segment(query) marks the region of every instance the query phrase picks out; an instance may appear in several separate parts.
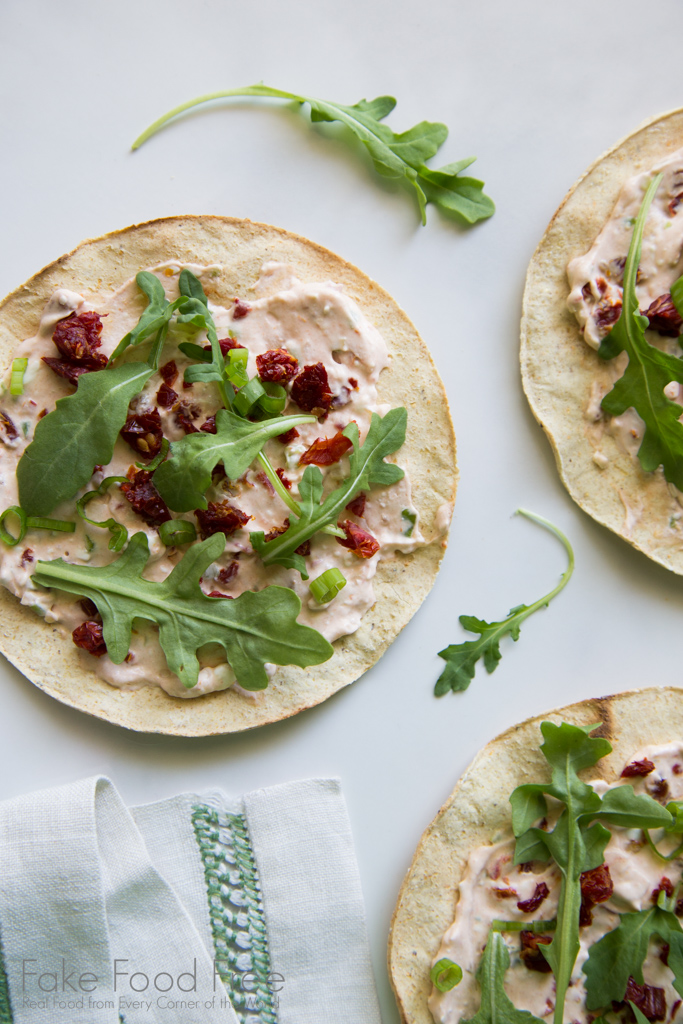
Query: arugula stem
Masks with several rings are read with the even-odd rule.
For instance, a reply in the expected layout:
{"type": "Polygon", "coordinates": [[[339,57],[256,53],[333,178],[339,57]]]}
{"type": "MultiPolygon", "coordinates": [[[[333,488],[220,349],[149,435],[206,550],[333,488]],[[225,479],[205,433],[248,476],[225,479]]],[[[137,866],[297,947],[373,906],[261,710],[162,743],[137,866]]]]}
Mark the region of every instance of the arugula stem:
{"type": "MultiPolygon", "coordinates": [[[[298,518],[301,518],[301,508],[289,491],[285,487],[265,454],[260,452],[257,458],[264,472],[274,488],[276,492],[298,518]]],[[[320,531],[330,535],[343,538],[346,536],[344,531],[334,526],[326,526],[320,531]]]]}
{"type": "Polygon", "coordinates": [[[192,108],[210,101],[226,98],[241,96],[255,96],[288,99],[301,103],[303,99],[297,95],[264,86],[259,85],[229,90],[224,90],[198,97],[176,107],[152,123],[133,143],[131,148],[134,152],[170,121],[179,115],[192,108]]]}
{"type": "Polygon", "coordinates": [[[150,352],[147,362],[150,368],[156,371],[159,369],[159,364],[168,331],[168,323],[159,329],[150,352]]]}
{"type": "Polygon", "coordinates": [[[669,854],[665,854],[660,851],[651,837],[649,829],[643,829],[648,844],[653,853],[662,861],[669,862],[676,859],[683,851],[683,841],[669,854]]]}
{"type": "Polygon", "coordinates": [[[523,616],[519,616],[521,621],[536,611],[549,604],[552,599],[562,591],[571,578],[575,565],[575,556],[569,540],[561,530],[545,517],[525,509],[519,507],[515,512],[537,523],[555,535],[564,547],[568,557],[568,565],[559,582],[553,590],[528,607],[523,616]]]}

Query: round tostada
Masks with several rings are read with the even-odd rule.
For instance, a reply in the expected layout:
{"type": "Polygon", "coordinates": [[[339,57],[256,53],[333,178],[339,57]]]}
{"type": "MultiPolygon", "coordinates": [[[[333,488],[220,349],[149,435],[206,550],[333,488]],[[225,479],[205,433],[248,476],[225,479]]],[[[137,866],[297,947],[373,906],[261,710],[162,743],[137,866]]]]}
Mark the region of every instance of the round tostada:
{"type": "Polygon", "coordinates": [[[538,1021],[655,1020],[673,1019],[680,1004],[683,968],[683,691],[665,686],[580,702],[530,719],[497,736],[477,756],[423,836],[402,887],[393,919],[389,943],[389,969],[404,1023],[409,1024],[452,1024],[501,1020],[532,1024],[538,1021]]]}
{"type": "Polygon", "coordinates": [[[318,704],[372,666],[415,612],[434,582],[444,550],[456,487],[455,442],[444,389],[428,351],[410,321],[391,298],[359,270],[312,242],[271,226],[231,218],[187,216],[142,223],[84,243],[31,278],[0,305],[0,360],[4,373],[0,404],[0,649],[32,682],[70,706],[132,729],[186,735],[224,734],[276,721],[318,704]]]}
{"type": "Polygon", "coordinates": [[[576,502],[593,517],[653,559],[676,573],[683,574],[683,426],[681,419],[683,368],[680,338],[683,325],[683,111],[677,110],[649,121],[598,159],[572,188],[554,216],[529,265],[525,287],[521,333],[521,363],[524,388],[534,414],[552,443],[562,480],[576,502]]]}

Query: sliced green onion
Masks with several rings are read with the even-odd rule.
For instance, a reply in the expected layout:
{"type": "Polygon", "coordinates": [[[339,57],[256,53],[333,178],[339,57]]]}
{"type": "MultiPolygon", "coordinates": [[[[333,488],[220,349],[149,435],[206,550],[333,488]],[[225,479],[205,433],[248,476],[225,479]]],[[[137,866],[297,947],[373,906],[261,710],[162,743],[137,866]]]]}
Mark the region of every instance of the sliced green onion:
{"type": "Polygon", "coordinates": [[[271,415],[278,415],[283,411],[287,401],[287,393],[284,387],[276,383],[266,382],[261,382],[266,394],[258,400],[258,405],[267,413],[271,415]]]}
{"type": "Polygon", "coordinates": [[[169,451],[170,443],[167,438],[163,437],[161,443],[161,447],[159,452],[155,458],[149,463],[144,463],[136,462],[135,464],[137,468],[152,472],[158,468],[165,459],[169,451]]]}
{"type": "Polygon", "coordinates": [[[492,922],[491,927],[492,931],[501,932],[518,932],[523,930],[531,932],[535,934],[541,934],[548,931],[552,931],[556,930],[557,924],[557,919],[540,920],[528,922],[520,921],[510,921],[495,919],[492,922]]]}
{"type": "Polygon", "coordinates": [[[237,348],[229,351],[225,372],[228,380],[233,386],[241,388],[248,384],[249,380],[247,370],[248,354],[248,350],[241,348],[237,348]]]}
{"type": "Polygon", "coordinates": [[[459,984],[463,976],[462,968],[448,958],[442,958],[435,964],[430,973],[430,978],[436,989],[441,992],[447,992],[459,984]]]}
{"type": "Polygon", "coordinates": [[[0,516],[0,538],[2,542],[9,546],[14,546],[19,543],[24,539],[27,529],[27,517],[23,510],[16,505],[5,510],[0,516]],[[17,517],[19,524],[19,532],[18,536],[12,534],[4,524],[10,515],[17,517]]]}
{"type": "Polygon", "coordinates": [[[75,522],[41,517],[28,517],[20,507],[16,506],[7,509],[0,516],[0,538],[7,546],[14,546],[23,540],[28,530],[33,529],[43,529],[68,533],[74,532],[76,527],[75,522]],[[4,524],[10,515],[16,516],[19,523],[19,534],[14,536],[4,524]]]}
{"type": "Polygon", "coordinates": [[[124,525],[111,518],[105,521],[96,521],[88,517],[85,513],[85,506],[96,497],[103,497],[110,486],[115,483],[121,483],[127,481],[127,477],[121,476],[111,476],[104,479],[98,488],[88,492],[79,499],[76,503],[77,512],[81,518],[92,525],[108,529],[111,534],[108,547],[110,551],[118,552],[122,550],[128,538],[128,531],[124,525]]]}
{"type": "Polygon", "coordinates": [[[13,359],[11,370],[10,387],[10,394],[14,396],[18,396],[23,394],[23,384],[24,374],[28,364],[28,358],[22,357],[13,359]]]}
{"type": "Polygon", "coordinates": [[[403,509],[401,515],[404,521],[402,532],[406,537],[411,537],[417,520],[417,513],[408,509],[403,509]]]}
{"type": "Polygon", "coordinates": [[[42,517],[27,517],[26,524],[28,529],[42,529],[67,533],[71,533],[75,532],[76,526],[75,522],[42,517]]]}
{"type": "Polygon", "coordinates": [[[242,416],[247,416],[253,407],[266,393],[263,386],[257,377],[254,377],[237,393],[234,399],[233,404],[234,409],[242,416]]]}
{"type": "Polygon", "coordinates": [[[187,342],[181,342],[178,346],[181,352],[190,358],[203,362],[208,363],[212,362],[212,355],[210,351],[206,351],[201,347],[193,343],[187,342]]]}
{"type": "Polygon", "coordinates": [[[334,599],[345,585],[347,581],[341,572],[337,567],[332,567],[315,579],[309,585],[309,590],[317,603],[324,604],[334,599]]]}
{"type": "Polygon", "coordinates": [[[167,546],[176,546],[193,542],[197,537],[196,528],[192,522],[182,519],[171,519],[161,524],[158,531],[161,540],[167,546]]]}

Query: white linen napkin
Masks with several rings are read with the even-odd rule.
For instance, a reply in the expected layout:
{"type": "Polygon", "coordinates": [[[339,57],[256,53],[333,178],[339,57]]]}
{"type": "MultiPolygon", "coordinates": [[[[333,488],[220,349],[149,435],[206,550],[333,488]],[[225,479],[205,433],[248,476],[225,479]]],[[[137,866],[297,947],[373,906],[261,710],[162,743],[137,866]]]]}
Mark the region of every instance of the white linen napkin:
{"type": "Polygon", "coordinates": [[[366,935],[363,903],[347,813],[337,779],[319,779],[290,783],[230,799],[222,793],[187,794],[127,811],[109,779],[93,778],[0,803],[0,1024],[290,1024],[381,1024],[366,935]]]}

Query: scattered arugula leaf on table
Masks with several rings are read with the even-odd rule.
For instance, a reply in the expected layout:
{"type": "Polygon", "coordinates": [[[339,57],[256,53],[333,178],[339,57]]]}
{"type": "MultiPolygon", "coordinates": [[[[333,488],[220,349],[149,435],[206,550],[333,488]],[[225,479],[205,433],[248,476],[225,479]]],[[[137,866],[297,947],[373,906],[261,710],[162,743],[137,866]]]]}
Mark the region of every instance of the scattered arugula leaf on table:
{"type": "Polygon", "coordinates": [[[600,940],[592,945],[588,957],[582,969],[586,977],[586,1007],[590,1010],[608,1007],[611,1001],[620,1001],[624,999],[630,976],[640,985],[644,983],[643,966],[651,939],[656,936],[669,945],[668,965],[674,973],[673,985],[678,994],[683,994],[683,930],[675,913],[676,897],[668,897],[664,891],[660,891],[656,905],[637,912],[621,914],[618,926],[604,935],[600,940]]]}
{"type": "Polygon", "coordinates": [[[450,690],[457,693],[466,690],[474,677],[477,663],[481,658],[488,673],[493,673],[501,659],[500,642],[508,634],[515,642],[519,637],[521,626],[526,619],[540,609],[547,606],[550,602],[568,583],[574,569],[574,552],[566,536],[548,520],[541,516],[523,509],[517,509],[518,513],[545,527],[561,541],[568,555],[568,566],[554,589],[532,604],[515,606],[503,621],[490,622],[468,615],[461,615],[458,620],[467,631],[480,634],[479,639],[448,646],[437,654],[448,663],[434,686],[435,696],[442,696],[450,690]]]}
{"type": "Polygon", "coordinates": [[[17,469],[20,505],[29,516],[46,516],[63,501],[71,498],[90,481],[95,464],[107,465],[111,460],[120,429],[127,417],[129,403],[141,390],[154,372],[147,364],[135,362],[80,375],[77,391],[58,400],[53,411],[38,422],[33,439],[21,457],[17,469]]]}
{"type": "Polygon", "coordinates": [[[477,979],[481,992],[481,1005],[474,1017],[461,1021],[461,1024],[544,1024],[541,1020],[529,1012],[516,1009],[504,990],[504,977],[510,963],[509,951],[500,932],[490,931],[487,943],[477,974],[477,979]]]}
{"type": "Polygon", "coordinates": [[[129,650],[133,620],[144,619],[159,624],[159,640],[169,667],[188,689],[196,685],[200,666],[195,652],[208,642],[222,645],[240,686],[250,690],[264,689],[269,683],[264,663],[305,667],[328,661],[334,649],[318,632],[296,622],[302,603],[292,590],[272,585],[258,592],[246,591],[234,600],[206,597],[200,589],[199,580],[210,564],[220,557],[225,547],[225,536],[217,534],[191,547],[163,582],[152,582],[141,576],[150,555],[146,534],[140,532],[134,535],[123,554],[106,566],[94,567],[68,564],[60,558],[49,562],[39,561],[33,576],[35,582],[46,587],[53,587],[93,600],[103,620],[103,636],[111,660],[118,665],[124,660],[129,650]]]}
{"type": "Polygon", "coordinates": [[[423,121],[399,135],[381,121],[395,108],[396,100],[389,96],[382,96],[370,101],[363,100],[349,106],[303,96],[258,84],[248,87],[222,91],[199,97],[175,108],[157,120],[134,141],[132,149],[137,149],[168,122],[185,111],[205,103],[230,97],[247,96],[285,99],[310,106],[312,123],[342,121],[368,150],[378,173],[387,177],[401,179],[415,190],[423,224],[426,224],[426,205],[431,203],[455,215],[469,225],[487,218],[495,212],[494,202],[482,192],[484,183],[474,178],[460,176],[461,172],[473,163],[476,158],[466,158],[437,170],[427,167],[425,162],[435,155],[448,136],[448,129],[444,124],[423,121]]]}
{"type": "Polygon", "coordinates": [[[562,875],[557,915],[557,925],[551,943],[541,947],[543,955],[552,968],[556,984],[555,1024],[562,1024],[565,1000],[579,948],[579,918],[581,902],[580,873],[601,866],[610,834],[602,822],[629,828],[656,828],[671,825],[672,815],[648,795],[637,795],[629,785],[609,790],[602,799],[577,773],[594,765],[613,749],[607,740],[588,735],[598,726],[578,726],[565,722],[558,725],[547,721],[540,724],[544,742],[540,748],[552,770],[550,784],[527,784],[517,787],[510,796],[513,832],[516,838],[515,865],[532,860],[546,861],[552,857],[562,875]],[[554,829],[548,831],[534,826],[534,822],[547,816],[547,795],[565,805],[554,829]]]}
{"type": "Polygon", "coordinates": [[[664,390],[673,381],[683,384],[683,360],[651,345],[644,336],[649,323],[648,318],[640,312],[635,290],[645,223],[649,209],[662,177],[661,173],[653,179],[646,190],[635,224],[624,271],[622,312],[614,326],[601,343],[598,353],[605,360],[613,359],[624,351],[628,356],[628,364],[624,373],[602,400],[601,407],[609,416],[618,416],[633,407],[645,424],[645,432],[637,454],[644,471],[651,472],[662,466],[666,480],[683,491],[683,425],[680,421],[681,406],[667,397],[664,390]]]}
{"type": "Polygon", "coordinates": [[[166,504],[176,512],[185,512],[207,507],[205,493],[211,485],[211,474],[216,465],[222,463],[228,478],[234,481],[243,475],[257,456],[267,440],[303,423],[315,422],[315,416],[301,414],[253,422],[221,408],[216,415],[216,434],[200,432],[188,435],[170,446],[170,456],[156,471],[153,482],[166,504]]]}
{"type": "Polygon", "coordinates": [[[296,553],[296,549],[320,530],[335,524],[349,502],[361,492],[373,486],[388,486],[403,478],[405,472],[395,464],[384,462],[385,457],[397,451],[405,441],[407,410],[402,407],[390,410],[382,419],[376,412],[372,414],[371,424],[363,444],[359,443],[358,424],[351,422],[342,433],[351,440],[353,447],[349,454],[349,476],[322,501],[323,475],[317,466],[307,466],[299,486],[300,500],[300,515],[294,517],[286,532],[267,542],[261,530],[250,533],[251,544],[266,566],[276,564],[299,570],[303,579],[309,579],[304,558],[296,553]]]}

